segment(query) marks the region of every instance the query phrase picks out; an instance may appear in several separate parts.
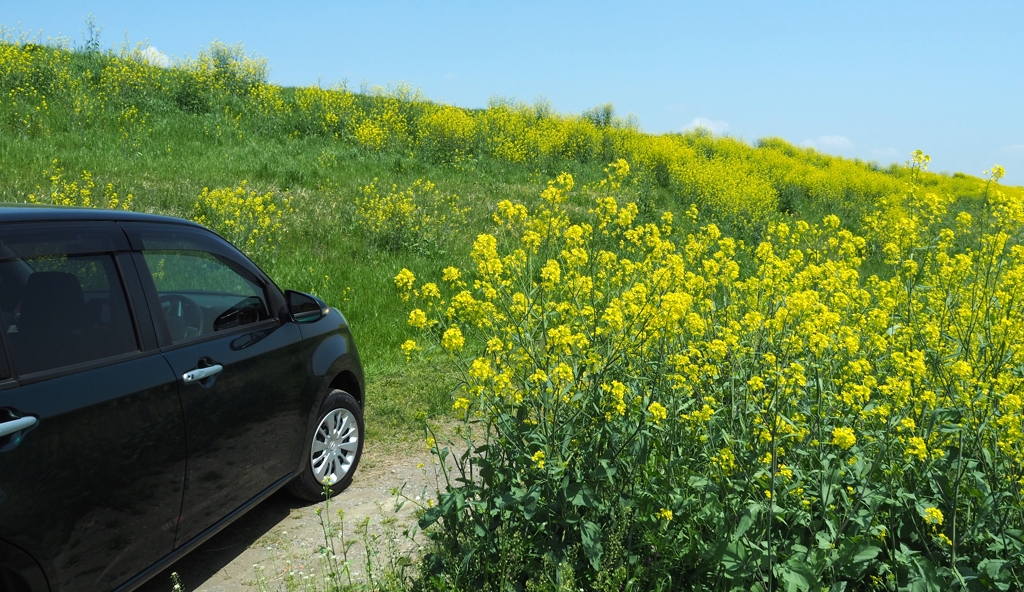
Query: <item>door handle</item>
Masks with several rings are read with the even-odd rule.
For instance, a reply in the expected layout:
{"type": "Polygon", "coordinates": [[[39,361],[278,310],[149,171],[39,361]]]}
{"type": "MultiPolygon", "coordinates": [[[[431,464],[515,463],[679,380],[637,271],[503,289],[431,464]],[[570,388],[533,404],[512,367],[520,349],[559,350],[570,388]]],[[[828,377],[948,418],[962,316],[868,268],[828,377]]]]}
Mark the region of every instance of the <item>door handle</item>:
{"type": "Polygon", "coordinates": [[[0,422],[0,437],[4,437],[28,428],[36,424],[38,420],[34,417],[30,416],[27,416],[16,419],[2,422],[0,422]]]}
{"type": "Polygon", "coordinates": [[[222,371],[224,367],[218,363],[207,367],[199,368],[183,373],[182,378],[183,382],[187,383],[199,381],[214,375],[222,371]]]}

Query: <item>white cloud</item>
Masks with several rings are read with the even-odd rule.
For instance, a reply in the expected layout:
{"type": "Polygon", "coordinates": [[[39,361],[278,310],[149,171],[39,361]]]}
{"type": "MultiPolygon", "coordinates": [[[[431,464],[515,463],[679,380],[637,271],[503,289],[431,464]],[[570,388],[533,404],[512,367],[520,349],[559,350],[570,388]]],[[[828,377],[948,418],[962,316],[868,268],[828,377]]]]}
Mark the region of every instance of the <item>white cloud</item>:
{"type": "Polygon", "coordinates": [[[166,68],[170,67],[173,64],[171,58],[153,46],[147,46],[142,52],[141,57],[148,63],[155,66],[166,68]]]}
{"type": "Polygon", "coordinates": [[[1024,142],[1019,144],[1015,144],[1002,147],[1000,151],[1008,153],[1012,155],[1024,155],[1024,142]]]}
{"type": "Polygon", "coordinates": [[[723,134],[728,131],[729,127],[728,122],[719,120],[713,120],[701,117],[695,117],[683,130],[691,130],[699,128],[704,128],[709,130],[715,134],[723,134]]]}
{"type": "Polygon", "coordinates": [[[837,135],[819,136],[816,140],[805,140],[801,145],[821,150],[840,150],[852,147],[854,142],[843,136],[837,135]]]}
{"type": "Polygon", "coordinates": [[[875,157],[881,159],[894,159],[899,157],[899,151],[892,147],[888,147],[886,148],[875,148],[871,150],[871,154],[875,157]]]}
{"type": "Polygon", "coordinates": [[[459,79],[459,76],[453,73],[450,73],[450,72],[443,75],[444,80],[449,81],[454,81],[459,79]]]}

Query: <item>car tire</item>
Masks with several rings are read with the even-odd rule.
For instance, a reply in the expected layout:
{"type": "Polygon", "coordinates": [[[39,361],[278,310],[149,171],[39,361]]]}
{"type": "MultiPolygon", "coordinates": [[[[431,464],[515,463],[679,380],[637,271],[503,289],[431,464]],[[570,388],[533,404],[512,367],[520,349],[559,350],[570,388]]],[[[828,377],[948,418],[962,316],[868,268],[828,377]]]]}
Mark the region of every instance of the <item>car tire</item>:
{"type": "Polygon", "coordinates": [[[364,428],[362,410],[358,402],[347,392],[337,389],[328,392],[321,405],[312,429],[305,439],[303,466],[298,476],[288,484],[287,489],[292,495],[307,501],[319,501],[325,498],[325,479],[330,486],[329,496],[333,496],[349,486],[360,461],[363,446],[364,428]]]}

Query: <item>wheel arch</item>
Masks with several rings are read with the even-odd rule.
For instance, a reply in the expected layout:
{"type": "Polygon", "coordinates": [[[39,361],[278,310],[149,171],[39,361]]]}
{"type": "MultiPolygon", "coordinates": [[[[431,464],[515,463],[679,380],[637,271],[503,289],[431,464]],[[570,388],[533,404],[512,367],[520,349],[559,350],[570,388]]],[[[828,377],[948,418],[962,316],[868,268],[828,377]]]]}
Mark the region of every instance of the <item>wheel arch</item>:
{"type": "Polygon", "coordinates": [[[50,588],[46,577],[41,567],[28,553],[17,547],[0,540],[0,589],[16,592],[49,592],[50,588]]]}
{"type": "Polygon", "coordinates": [[[345,391],[354,397],[359,404],[361,408],[365,408],[363,397],[363,388],[357,376],[351,370],[343,369],[330,382],[327,390],[338,389],[345,391]]]}
{"type": "MultiPolygon", "coordinates": [[[[321,371],[317,371],[317,356],[314,356],[314,370],[316,378],[316,392],[310,396],[311,405],[309,411],[305,430],[305,434],[311,434],[320,408],[328,395],[333,389],[339,389],[345,391],[355,399],[361,410],[365,411],[365,383],[361,365],[357,356],[354,351],[347,352],[343,351],[334,358],[330,366],[321,371]]],[[[299,458],[295,474],[300,474],[308,461],[308,442],[299,458]]]]}

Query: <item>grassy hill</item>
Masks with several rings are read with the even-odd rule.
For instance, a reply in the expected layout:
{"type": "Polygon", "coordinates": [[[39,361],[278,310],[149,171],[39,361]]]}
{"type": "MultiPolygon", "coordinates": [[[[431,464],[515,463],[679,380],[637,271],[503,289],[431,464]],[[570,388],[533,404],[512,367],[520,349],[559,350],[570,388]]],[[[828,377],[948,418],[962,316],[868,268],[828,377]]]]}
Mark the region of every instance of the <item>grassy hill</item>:
{"type": "Polygon", "coordinates": [[[436,539],[419,584],[462,590],[500,582],[546,589],[567,581],[591,589],[811,587],[915,589],[965,582],[971,590],[1022,584],[1024,463],[1021,409],[1024,252],[1018,244],[1024,215],[1022,188],[999,186],[1000,167],[987,179],[927,172],[927,156],[918,151],[901,167],[832,157],[770,137],[752,144],[703,132],[649,135],[605,104],[578,115],[499,98],[477,111],[433,103],[411,89],[283,88],[266,82],[266,63],[222,43],[168,69],[149,65],[140,48],[101,52],[10,42],[0,44],[0,200],[149,210],[197,219],[232,239],[285,287],[311,291],[343,309],[353,326],[369,377],[367,424],[375,442],[421,438],[424,417],[460,422],[485,444],[484,455],[466,460],[484,476],[453,484],[424,516],[436,539]]]}

